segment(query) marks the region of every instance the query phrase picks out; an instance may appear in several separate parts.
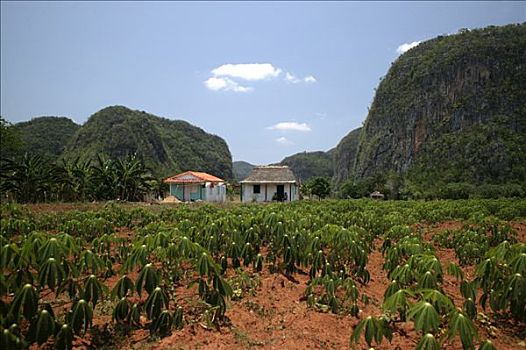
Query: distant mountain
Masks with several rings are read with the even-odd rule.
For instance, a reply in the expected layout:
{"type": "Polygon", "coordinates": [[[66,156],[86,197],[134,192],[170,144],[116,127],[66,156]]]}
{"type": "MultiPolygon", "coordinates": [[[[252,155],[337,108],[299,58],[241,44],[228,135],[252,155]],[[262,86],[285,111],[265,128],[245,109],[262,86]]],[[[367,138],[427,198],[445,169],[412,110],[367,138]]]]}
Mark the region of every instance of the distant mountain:
{"type": "Polygon", "coordinates": [[[335,179],[340,183],[347,179],[359,182],[374,178],[397,182],[396,177],[403,178],[411,192],[440,195],[449,189],[477,189],[482,185],[521,185],[526,189],[526,24],[519,24],[473,30],[462,30],[456,35],[440,36],[422,43],[403,54],[395,61],[378,87],[363,128],[352,132],[342,140],[337,148],[335,159],[335,179]]]}
{"type": "Polygon", "coordinates": [[[19,133],[22,142],[21,153],[27,152],[39,155],[53,160],[58,159],[64,150],[67,143],[75,132],[81,127],[66,117],[60,117],[46,116],[35,118],[26,122],[21,122],[14,125],[14,129],[19,133]]]}
{"type": "Polygon", "coordinates": [[[232,168],[233,168],[234,179],[238,181],[241,181],[247,177],[255,166],[247,162],[243,161],[234,161],[233,164],[232,168]]]}
{"type": "Polygon", "coordinates": [[[310,152],[303,152],[292,155],[285,158],[278,164],[281,165],[285,165],[289,166],[299,180],[303,182],[308,180],[313,177],[319,176],[326,177],[333,177],[333,157],[334,149],[327,152],[320,151],[310,152]]]}
{"type": "Polygon", "coordinates": [[[227,179],[233,179],[231,154],[225,141],[218,136],[209,134],[185,121],[165,119],[142,111],[132,110],[123,106],[113,106],[102,109],[91,116],[88,120],[70,139],[62,156],[66,158],[87,157],[93,159],[102,153],[111,158],[119,158],[135,152],[144,159],[147,166],[152,170],[155,175],[164,177],[187,170],[202,171],[227,179]]]}

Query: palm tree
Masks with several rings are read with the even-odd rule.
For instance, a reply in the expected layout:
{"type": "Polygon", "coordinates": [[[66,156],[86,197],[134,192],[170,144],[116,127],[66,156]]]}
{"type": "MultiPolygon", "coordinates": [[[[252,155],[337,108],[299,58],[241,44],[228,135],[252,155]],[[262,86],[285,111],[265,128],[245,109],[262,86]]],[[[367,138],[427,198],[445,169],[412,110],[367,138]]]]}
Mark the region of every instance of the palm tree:
{"type": "Polygon", "coordinates": [[[30,202],[45,201],[51,198],[53,186],[58,182],[59,178],[57,168],[53,165],[46,163],[42,157],[26,153],[19,159],[4,159],[0,176],[2,177],[1,186],[1,190],[9,195],[12,194],[17,201],[25,203],[30,202]]]}
{"type": "Polygon", "coordinates": [[[118,180],[117,189],[118,198],[129,201],[136,201],[143,200],[145,195],[151,190],[150,181],[154,179],[149,173],[143,161],[135,154],[134,154],[126,157],[126,158],[117,160],[114,164],[118,180]]]}
{"type": "Polygon", "coordinates": [[[92,182],[92,187],[94,199],[99,200],[116,199],[116,189],[118,180],[113,161],[104,157],[104,156],[99,154],[97,157],[96,163],[91,166],[92,182]]]}
{"type": "Polygon", "coordinates": [[[81,161],[80,157],[78,157],[73,160],[63,160],[61,167],[64,177],[63,185],[61,189],[62,198],[63,200],[78,201],[85,201],[89,199],[92,181],[91,177],[92,169],[89,160],[81,161]]]}

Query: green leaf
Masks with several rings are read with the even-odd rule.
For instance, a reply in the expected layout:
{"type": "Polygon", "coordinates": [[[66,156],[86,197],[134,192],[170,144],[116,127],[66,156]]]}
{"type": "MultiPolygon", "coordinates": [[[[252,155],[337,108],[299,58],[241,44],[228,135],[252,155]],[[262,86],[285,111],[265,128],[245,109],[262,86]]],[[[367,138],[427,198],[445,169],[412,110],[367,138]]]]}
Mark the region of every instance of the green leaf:
{"type": "Polygon", "coordinates": [[[370,348],[373,340],[375,341],[377,345],[381,344],[383,337],[384,337],[391,341],[392,337],[392,332],[385,318],[383,317],[376,318],[371,316],[369,316],[358,324],[351,335],[351,342],[358,343],[360,338],[360,334],[364,331],[364,336],[367,343],[370,348]]]}
{"type": "Polygon", "coordinates": [[[133,304],[130,312],[128,316],[128,323],[134,326],[138,326],[137,327],[141,325],[140,322],[141,308],[137,303],[133,304]]]}
{"type": "Polygon", "coordinates": [[[447,272],[458,280],[463,280],[464,278],[464,273],[462,269],[456,264],[452,262],[451,261],[448,265],[447,272]]]}
{"type": "Polygon", "coordinates": [[[463,305],[463,310],[466,314],[468,316],[473,320],[476,317],[477,313],[475,302],[471,298],[467,298],[469,299],[466,299],[463,305]]]}
{"type": "Polygon", "coordinates": [[[73,342],[74,336],[73,332],[71,328],[68,324],[64,324],[60,329],[57,335],[56,334],[55,344],[55,348],[58,350],[72,350],[73,348],[73,342]]]}
{"type": "Polygon", "coordinates": [[[61,284],[65,277],[65,274],[61,266],[55,258],[48,258],[41,267],[39,271],[39,283],[41,287],[45,287],[47,285],[54,292],[55,288],[61,284]]]}
{"type": "Polygon", "coordinates": [[[82,299],[75,304],[73,308],[73,312],[71,318],[71,322],[74,333],[79,334],[82,332],[85,333],[89,327],[91,327],[93,315],[93,311],[89,303],[82,299]]]}
{"type": "Polygon", "coordinates": [[[408,320],[414,320],[414,325],[415,329],[423,332],[424,334],[429,332],[431,330],[438,330],[440,323],[439,316],[436,310],[433,305],[428,302],[424,301],[420,301],[411,308],[408,313],[408,320]]]}
{"type": "Polygon", "coordinates": [[[134,286],[133,282],[128,276],[124,275],[118,280],[118,281],[114,287],[111,292],[112,299],[122,299],[123,297],[132,296],[134,292],[134,286]]]}
{"type": "Polygon", "coordinates": [[[121,323],[125,323],[128,319],[131,310],[130,303],[124,296],[116,305],[113,311],[112,315],[112,319],[114,322],[121,323]]]}
{"type": "Polygon", "coordinates": [[[135,285],[137,291],[140,297],[142,292],[143,287],[150,295],[154,289],[158,286],[159,282],[159,277],[157,271],[154,266],[150,262],[144,266],[139,275],[137,279],[135,285]]]}
{"type": "Polygon", "coordinates": [[[228,298],[232,296],[233,292],[233,290],[229,283],[225,281],[222,277],[216,275],[215,277],[214,275],[213,285],[216,290],[223,296],[228,298]]]}
{"type": "Polygon", "coordinates": [[[86,281],[83,292],[83,298],[87,303],[91,302],[93,305],[94,310],[99,299],[103,297],[104,291],[106,288],[97,278],[95,275],[90,275],[86,281]]]}
{"type": "Polygon", "coordinates": [[[173,324],[173,318],[171,314],[168,310],[163,310],[160,314],[151,324],[150,329],[150,333],[153,335],[159,334],[162,337],[170,334],[171,328],[173,324]]]}
{"type": "Polygon", "coordinates": [[[384,301],[383,306],[384,310],[390,311],[392,313],[399,313],[402,320],[405,320],[406,316],[406,313],[409,308],[409,303],[406,296],[414,296],[413,293],[406,289],[400,289],[389,297],[384,301]]]}
{"type": "Polygon", "coordinates": [[[31,325],[29,332],[31,334],[31,338],[33,339],[40,345],[46,342],[49,337],[54,334],[55,330],[55,321],[52,314],[51,314],[46,310],[42,310],[39,314],[34,324],[31,325]]]}
{"type": "Polygon", "coordinates": [[[145,303],[145,309],[148,319],[153,320],[157,319],[161,313],[161,309],[168,307],[168,303],[169,301],[167,296],[165,292],[158,286],[149,296],[145,303]]]}
{"type": "Polygon", "coordinates": [[[440,346],[438,342],[435,337],[432,334],[428,333],[422,337],[420,341],[417,345],[416,350],[440,350],[440,346]]]}
{"type": "Polygon", "coordinates": [[[460,336],[460,339],[463,346],[463,349],[468,350],[474,349],[473,340],[477,335],[476,329],[471,320],[460,312],[455,312],[449,322],[449,327],[447,332],[448,338],[451,341],[456,335],[460,336]]]}
{"type": "Polygon", "coordinates": [[[418,282],[418,284],[419,288],[428,289],[433,289],[437,288],[437,280],[433,273],[429,271],[426,271],[421,277],[418,282]]]}
{"type": "Polygon", "coordinates": [[[19,290],[14,299],[11,305],[10,309],[10,313],[17,319],[22,308],[22,314],[28,321],[37,313],[38,307],[38,296],[34,287],[30,284],[26,284],[23,288],[19,290]]]}
{"type": "Polygon", "coordinates": [[[175,312],[174,317],[174,324],[175,328],[179,330],[183,328],[184,324],[184,320],[183,309],[181,306],[178,306],[175,312]]]}
{"type": "Polygon", "coordinates": [[[490,340],[485,340],[485,341],[481,343],[478,349],[479,350],[497,350],[496,348],[490,340]]]}

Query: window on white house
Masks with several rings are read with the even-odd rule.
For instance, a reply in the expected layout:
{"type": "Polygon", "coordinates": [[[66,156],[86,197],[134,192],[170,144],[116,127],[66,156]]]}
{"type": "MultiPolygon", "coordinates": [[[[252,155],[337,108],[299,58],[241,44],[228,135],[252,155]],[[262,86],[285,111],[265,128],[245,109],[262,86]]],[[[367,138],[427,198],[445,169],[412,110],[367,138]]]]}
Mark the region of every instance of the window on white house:
{"type": "Polygon", "coordinates": [[[253,188],[253,193],[255,194],[259,194],[260,192],[260,185],[254,185],[253,188]]]}

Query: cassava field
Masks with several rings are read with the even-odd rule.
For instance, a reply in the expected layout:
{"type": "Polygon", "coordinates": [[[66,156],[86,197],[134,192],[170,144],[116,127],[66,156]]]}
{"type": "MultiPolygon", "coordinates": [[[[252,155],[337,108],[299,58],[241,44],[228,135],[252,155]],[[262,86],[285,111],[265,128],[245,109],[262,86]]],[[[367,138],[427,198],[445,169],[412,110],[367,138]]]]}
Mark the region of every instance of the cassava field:
{"type": "Polygon", "coordinates": [[[1,207],[0,296],[1,349],[37,348],[50,349],[92,348],[139,349],[338,349],[526,349],[526,200],[487,200],[408,202],[357,200],[335,201],[305,201],[286,204],[213,206],[200,204],[167,206],[130,204],[103,204],[5,205],[1,207]]]}

